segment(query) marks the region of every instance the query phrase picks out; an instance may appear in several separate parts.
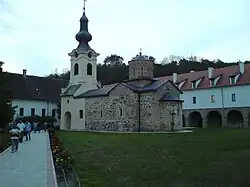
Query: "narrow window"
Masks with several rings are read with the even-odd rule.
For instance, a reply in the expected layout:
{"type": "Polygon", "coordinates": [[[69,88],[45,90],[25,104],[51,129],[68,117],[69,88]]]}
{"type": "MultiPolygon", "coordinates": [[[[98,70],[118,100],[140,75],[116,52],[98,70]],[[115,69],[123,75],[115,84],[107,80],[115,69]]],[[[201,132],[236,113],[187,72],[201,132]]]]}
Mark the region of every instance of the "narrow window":
{"type": "Polygon", "coordinates": [[[236,96],[234,92],[231,96],[232,102],[235,102],[236,100],[236,96]]]}
{"type": "Polygon", "coordinates": [[[69,103],[69,100],[67,100],[67,103],[69,103]]]}
{"type": "Polygon", "coordinates": [[[79,113],[80,119],[83,119],[83,110],[79,110],[79,113]]]}
{"type": "Polygon", "coordinates": [[[145,68],[141,67],[141,74],[143,77],[144,72],[143,74],[144,69],[145,68]]]}
{"type": "Polygon", "coordinates": [[[101,110],[100,115],[102,119],[103,114],[101,110]]]}
{"type": "Polygon", "coordinates": [[[47,109],[42,109],[42,116],[45,116],[46,110],[47,109]]]}
{"type": "Polygon", "coordinates": [[[20,108],[19,111],[19,116],[24,116],[24,108],[20,108]]]}
{"type": "Polygon", "coordinates": [[[77,62],[74,66],[74,75],[78,75],[79,73],[79,66],[77,62]]]}
{"type": "Polygon", "coordinates": [[[193,97],[193,104],[196,104],[196,97],[193,97]]]}
{"type": "Polygon", "coordinates": [[[120,116],[123,116],[123,112],[121,107],[120,110],[120,116]]]}
{"type": "Polygon", "coordinates": [[[52,117],[55,117],[56,115],[56,109],[52,109],[52,117]]]}
{"type": "Polygon", "coordinates": [[[211,103],[215,103],[215,96],[213,94],[211,97],[211,103]]]}
{"type": "Polygon", "coordinates": [[[31,116],[34,116],[35,114],[35,108],[31,108],[31,116]]]}
{"type": "Polygon", "coordinates": [[[92,66],[89,62],[87,65],[87,75],[92,75],[92,66]]]}

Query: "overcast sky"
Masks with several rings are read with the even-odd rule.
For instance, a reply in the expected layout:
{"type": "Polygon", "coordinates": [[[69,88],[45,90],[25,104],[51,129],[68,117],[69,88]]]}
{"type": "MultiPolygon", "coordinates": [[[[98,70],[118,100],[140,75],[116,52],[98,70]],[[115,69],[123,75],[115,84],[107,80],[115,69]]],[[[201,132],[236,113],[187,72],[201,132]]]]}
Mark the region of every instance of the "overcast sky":
{"type": "MultiPolygon", "coordinates": [[[[159,63],[165,57],[171,55],[190,56],[191,54],[211,59],[220,59],[228,62],[242,60],[250,60],[250,18],[249,14],[250,0],[89,0],[86,4],[86,13],[89,20],[89,31],[94,38],[89,44],[95,51],[101,53],[97,61],[101,63],[107,55],[113,54],[117,54],[125,58],[125,63],[138,53],[141,47],[143,53],[154,56],[159,63]]],[[[68,53],[78,46],[75,36],[80,27],[79,20],[82,14],[83,0],[0,0],[0,60],[5,62],[4,70],[14,72],[21,73],[23,69],[28,69],[27,73],[42,76],[47,75],[54,72],[57,67],[59,71],[65,68],[70,68],[70,62],[68,53]]]]}

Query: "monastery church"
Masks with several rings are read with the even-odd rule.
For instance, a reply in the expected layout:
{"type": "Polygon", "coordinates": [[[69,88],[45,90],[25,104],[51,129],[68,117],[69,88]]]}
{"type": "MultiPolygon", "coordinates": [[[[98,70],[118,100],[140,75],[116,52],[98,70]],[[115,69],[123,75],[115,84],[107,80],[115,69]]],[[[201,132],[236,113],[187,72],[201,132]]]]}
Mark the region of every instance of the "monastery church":
{"type": "Polygon", "coordinates": [[[158,80],[153,77],[153,69],[154,63],[149,57],[140,53],[129,62],[129,80],[114,84],[101,86],[97,81],[97,57],[100,55],[90,47],[88,43],[92,40],[92,36],[88,31],[88,19],[85,14],[85,7],[80,22],[80,30],[76,35],[76,39],[79,43],[78,47],[69,54],[71,62],[70,75],[70,81],[66,88],[62,88],[61,99],[61,129],[68,130],[89,130],[112,131],[160,131],[178,129],[182,128],[182,100],[180,100],[181,91],[169,80],[158,80]]]}

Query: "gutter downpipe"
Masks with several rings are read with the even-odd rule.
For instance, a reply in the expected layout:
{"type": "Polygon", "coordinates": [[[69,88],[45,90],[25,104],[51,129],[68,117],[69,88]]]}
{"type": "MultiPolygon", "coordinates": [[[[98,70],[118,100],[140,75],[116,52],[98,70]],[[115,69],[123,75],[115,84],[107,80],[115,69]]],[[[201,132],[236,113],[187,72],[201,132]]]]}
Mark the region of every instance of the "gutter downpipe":
{"type": "Polygon", "coordinates": [[[225,118],[224,104],[224,98],[223,87],[221,87],[221,95],[222,101],[222,105],[223,119],[224,117],[223,122],[224,124],[221,125],[224,126],[225,124],[226,116],[225,118]]]}
{"type": "Polygon", "coordinates": [[[140,100],[141,96],[140,92],[138,92],[138,132],[140,132],[141,124],[141,109],[140,104],[141,104],[140,100]]]}

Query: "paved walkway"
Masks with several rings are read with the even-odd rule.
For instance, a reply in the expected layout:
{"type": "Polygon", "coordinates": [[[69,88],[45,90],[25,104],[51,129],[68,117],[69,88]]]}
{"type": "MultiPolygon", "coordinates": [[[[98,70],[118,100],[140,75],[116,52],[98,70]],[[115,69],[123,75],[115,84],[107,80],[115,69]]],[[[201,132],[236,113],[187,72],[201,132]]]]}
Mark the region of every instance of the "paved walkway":
{"type": "Polygon", "coordinates": [[[39,133],[31,133],[31,141],[24,141],[24,143],[19,144],[19,150],[14,153],[10,153],[10,149],[8,150],[0,156],[0,177],[1,187],[57,187],[55,180],[55,176],[49,142],[48,134],[44,132],[39,133]]]}

